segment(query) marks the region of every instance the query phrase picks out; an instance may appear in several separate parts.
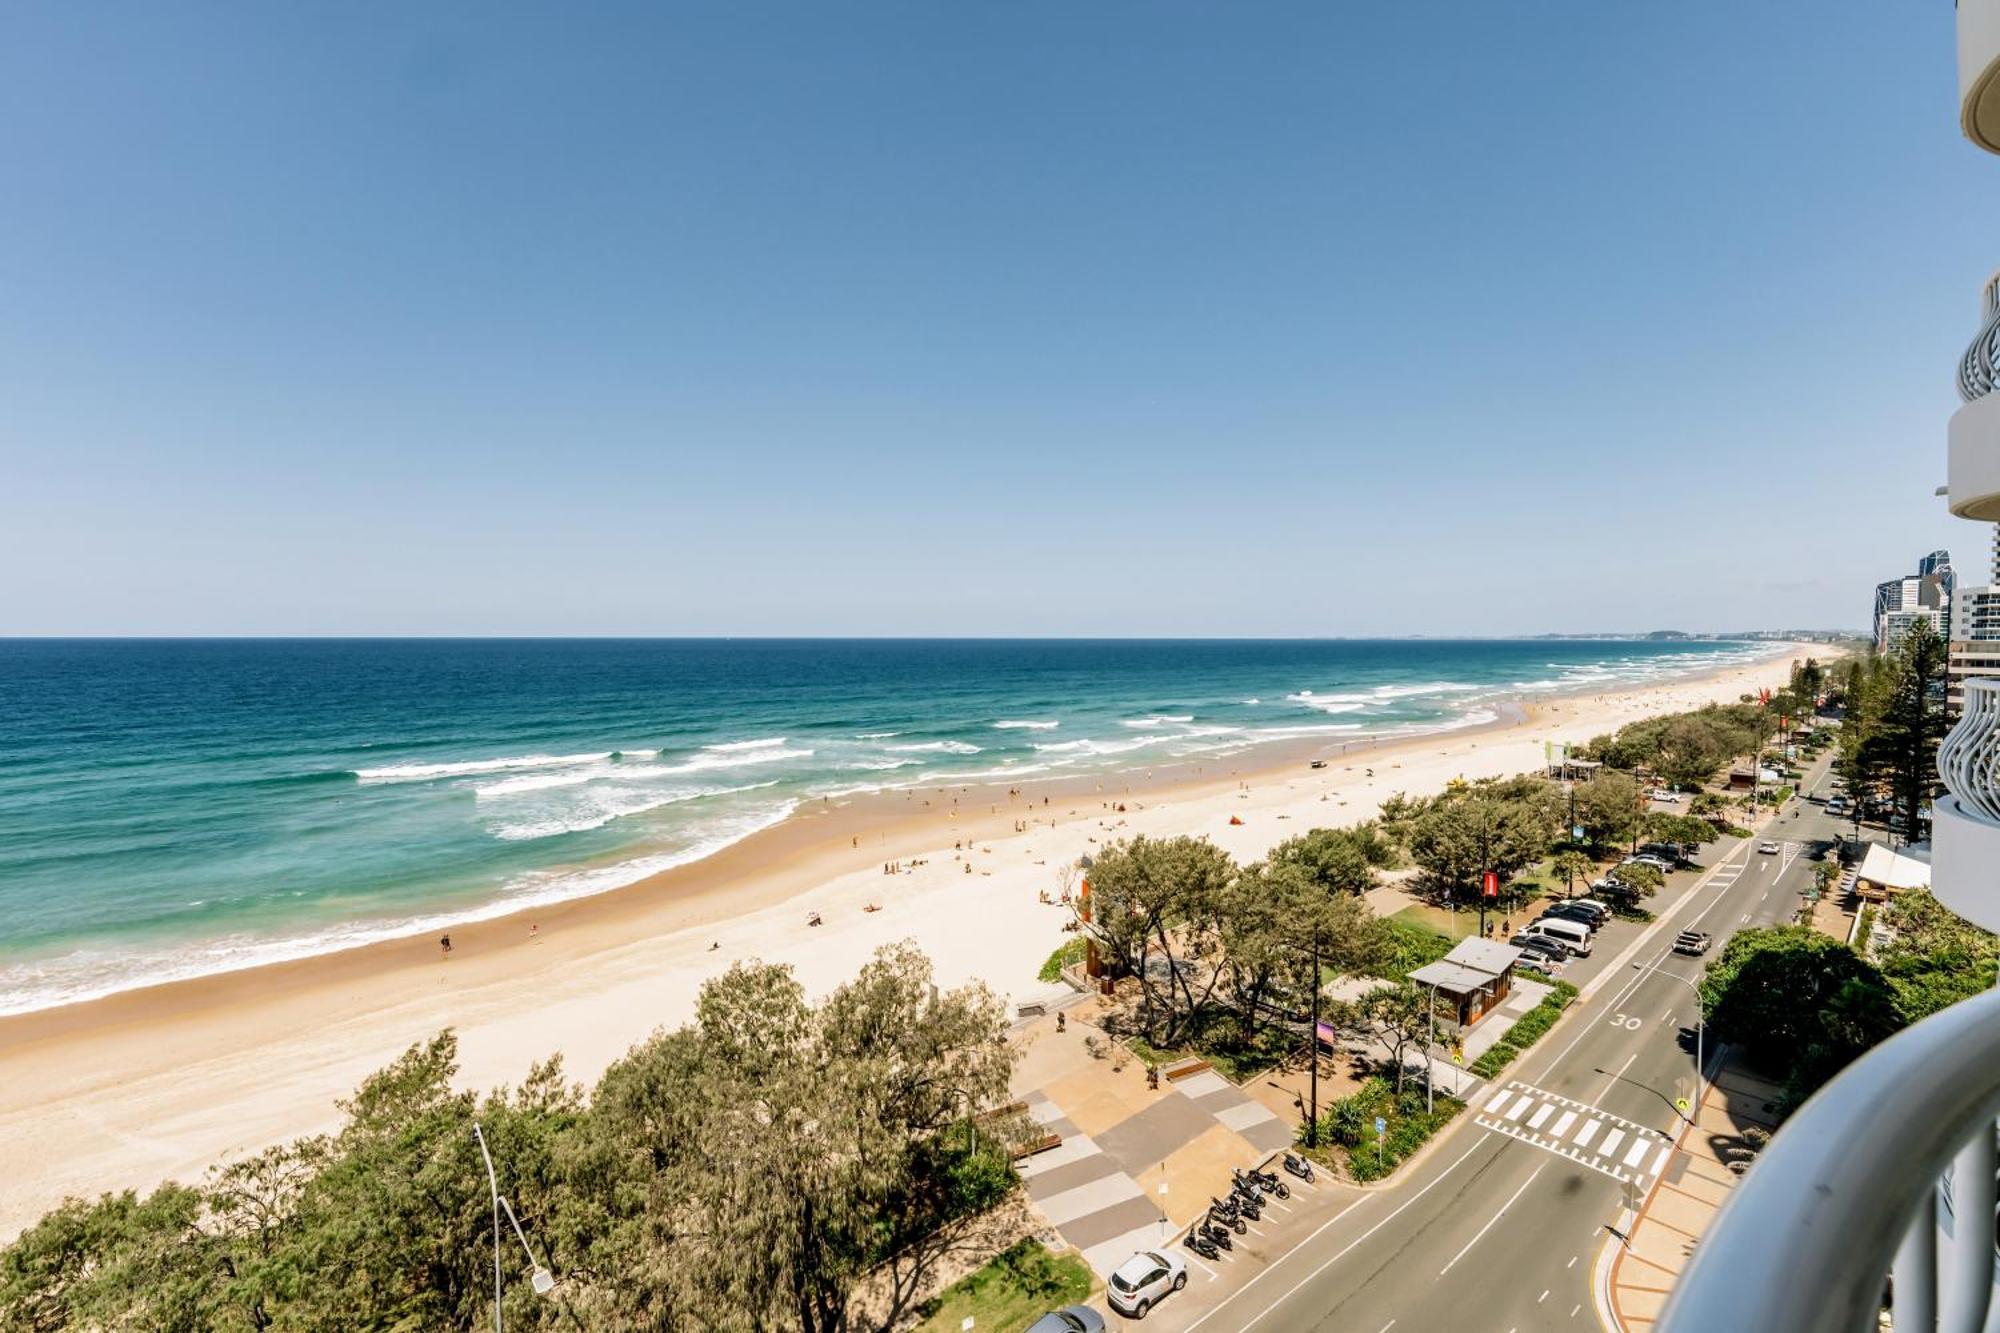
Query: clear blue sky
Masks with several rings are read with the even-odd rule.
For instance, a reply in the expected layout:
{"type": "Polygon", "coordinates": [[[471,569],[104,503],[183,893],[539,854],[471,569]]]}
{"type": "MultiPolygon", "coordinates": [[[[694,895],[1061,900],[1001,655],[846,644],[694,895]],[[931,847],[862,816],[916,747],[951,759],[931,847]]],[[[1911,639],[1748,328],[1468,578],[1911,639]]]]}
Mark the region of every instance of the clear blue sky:
{"type": "Polygon", "coordinates": [[[1949,518],[1938,500],[1953,371],[2000,247],[2000,167],[1958,137],[1950,3],[1184,4],[1162,0],[798,5],[728,2],[620,5],[12,5],[0,30],[0,633],[1430,634],[1863,622],[1871,586],[1938,544],[1981,566],[1990,532],[1949,518]]]}

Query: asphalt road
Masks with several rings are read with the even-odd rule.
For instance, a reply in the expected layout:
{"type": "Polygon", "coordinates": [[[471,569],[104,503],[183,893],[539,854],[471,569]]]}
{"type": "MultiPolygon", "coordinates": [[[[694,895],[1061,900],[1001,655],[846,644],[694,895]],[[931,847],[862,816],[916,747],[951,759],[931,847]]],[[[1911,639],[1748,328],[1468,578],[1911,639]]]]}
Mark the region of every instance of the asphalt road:
{"type": "MultiPolygon", "coordinates": [[[[1693,1098],[1696,1069],[1680,1030],[1697,1022],[1698,1004],[1687,982],[1699,977],[1704,960],[1676,957],[1670,947],[1680,929],[1701,928],[1716,936],[1711,955],[1735,929],[1790,920],[1811,877],[1813,844],[1830,845],[1842,829],[1814,803],[1796,801],[1764,833],[1732,848],[1668,896],[1654,928],[1607,926],[1592,950],[1567,976],[1585,992],[1566,1021],[1473,1097],[1470,1107],[1405,1180],[1347,1203],[1299,1245],[1239,1286],[1159,1309],[1148,1323],[1206,1333],[1350,1333],[1590,1330],[1599,1327],[1591,1286],[1595,1258],[1621,1213],[1639,1202],[1652,1149],[1641,1158],[1639,1178],[1624,1181],[1524,1139],[1526,1121],[1507,1121],[1508,1102],[1486,1106],[1516,1082],[1540,1105],[1548,1101],[1614,1126],[1631,1121],[1617,1153],[1595,1161],[1615,1172],[1648,1129],[1670,1136],[1679,1128],[1676,1098],[1693,1098]],[[1756,852],[1764,836],[1788,845],[1776,857],[1756,852]]],[[[1826,782],[1823,763],[1808,776],[1809,791],[1826,782]]]]}

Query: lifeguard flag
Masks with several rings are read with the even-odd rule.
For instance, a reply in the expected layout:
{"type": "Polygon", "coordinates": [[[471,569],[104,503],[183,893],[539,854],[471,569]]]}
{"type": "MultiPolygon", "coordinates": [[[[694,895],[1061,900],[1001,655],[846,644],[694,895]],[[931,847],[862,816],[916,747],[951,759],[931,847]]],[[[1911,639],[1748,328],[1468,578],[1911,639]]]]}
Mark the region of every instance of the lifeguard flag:
{"type": "Polygon", "coordinates": [[[1496,872],[1489,870],[1482,873],[1482,886],[1483,896],[1488,899],[1497,898],[1498,886],[1498,877],[1496,872]]]}

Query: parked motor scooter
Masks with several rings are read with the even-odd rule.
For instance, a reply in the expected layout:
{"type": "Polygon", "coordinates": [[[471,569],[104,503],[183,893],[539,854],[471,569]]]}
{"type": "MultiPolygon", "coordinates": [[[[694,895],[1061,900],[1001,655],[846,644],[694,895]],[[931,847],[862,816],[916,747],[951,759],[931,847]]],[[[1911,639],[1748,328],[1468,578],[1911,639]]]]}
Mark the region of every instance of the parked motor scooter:
{"type": "Polygon", "coordinates": [[[1309,1183],[1313,1182],[1315,1178],[1314,1170],[1310,1162],[1294,1154],[1287,1152],[1283,1158],[1283,1167],[1289,1173],[1309,1183]]]}
{"type": "Polygon", "coordinates": [[[1184,1245],[1193,1250],[1204,1257],[1212,1260],[1218,1258],[1218,1251],[1215,1245],[1198,1232],[1190,1230],[1184,1238],[1184,1245]]]}
{"type": "Polygon", "coordinates": [[[1220,1250],[1233,1250],[1233,1245],[1229,1228],[1210,1220],[1202,1225],[1201,1230],[1205,1237],[1220,1250]]]}

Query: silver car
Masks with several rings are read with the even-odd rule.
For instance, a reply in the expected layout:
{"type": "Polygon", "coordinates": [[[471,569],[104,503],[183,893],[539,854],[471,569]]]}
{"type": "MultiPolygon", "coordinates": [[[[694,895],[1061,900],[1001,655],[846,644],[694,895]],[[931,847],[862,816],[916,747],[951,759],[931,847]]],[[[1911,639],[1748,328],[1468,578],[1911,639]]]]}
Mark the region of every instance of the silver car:
{"type": "Polygon", "coordinates": [[[1106,1325],[1102,1316],[1088,1306],[1074,1305],[1044,1315],[1027,1329],[1025,1333],[1105,1333],[1106,1325]]]}
{"type": "Polygon", "coordinates": [[[1142,1250],[1135,1254],[1112,1273],[1108,1285],[1108,1297],[1111,1307],[1118,1312],[1140,1319],[1165,1296],[1184,1287],[1187,1281],[1184,1261],[1176,1254],[1152,1250],[1142,1250]]]}

